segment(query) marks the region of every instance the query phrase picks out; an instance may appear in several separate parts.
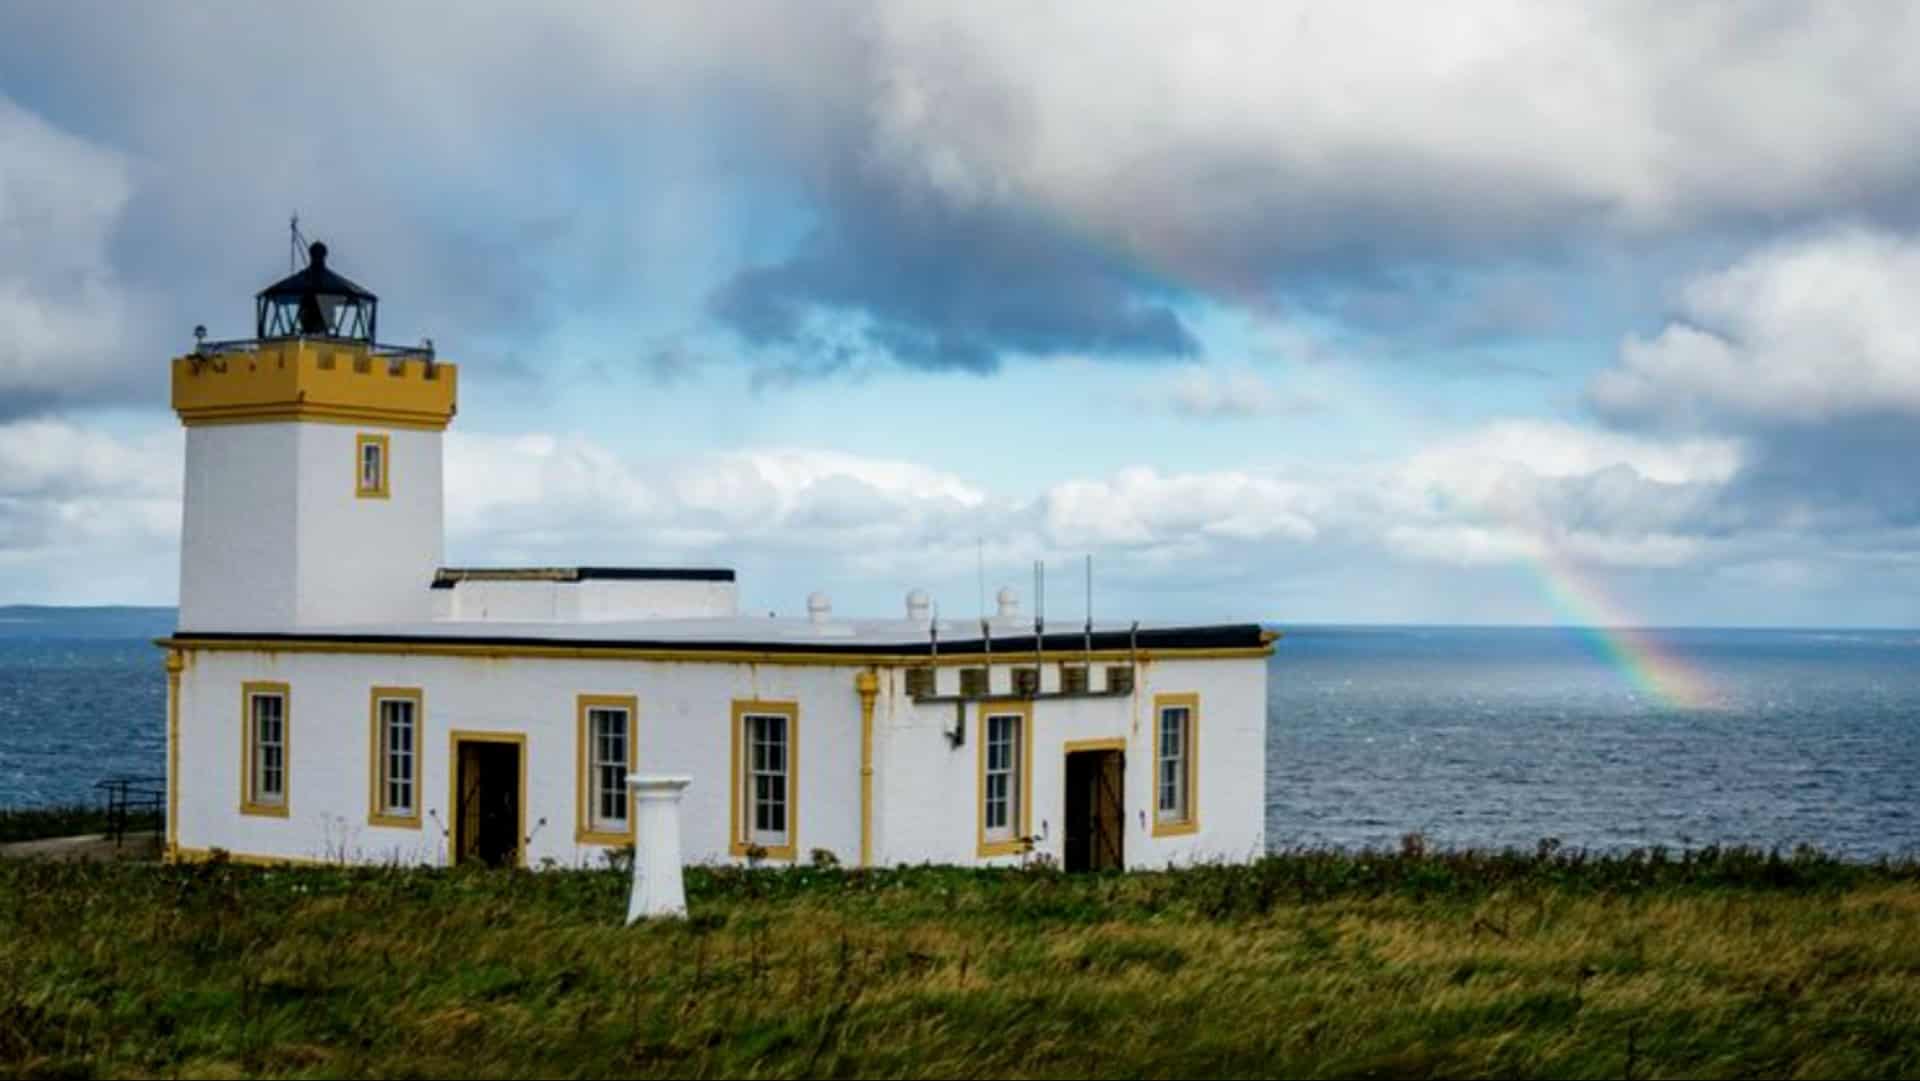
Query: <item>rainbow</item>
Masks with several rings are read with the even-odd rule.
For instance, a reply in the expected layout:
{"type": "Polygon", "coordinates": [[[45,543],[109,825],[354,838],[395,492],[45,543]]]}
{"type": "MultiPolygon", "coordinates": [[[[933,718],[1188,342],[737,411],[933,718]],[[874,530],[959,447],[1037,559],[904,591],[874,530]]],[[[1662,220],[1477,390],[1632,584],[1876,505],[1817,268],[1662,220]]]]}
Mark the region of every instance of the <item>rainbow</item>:
{"type": "Polygon", "coordinates": [[[1542,547],[1541,554],[1526,565],[1537,575],[1548,602],[1565,625],[1580,632],[1597,654],[1618,670],[1637,692],[1658,703],[1677,709],[1706,709],[1722,701],[1710,678],[1656,635],[1636,625],[1630,613],[1616,603],[1577,565],[1548,540],[1542,547]]]}

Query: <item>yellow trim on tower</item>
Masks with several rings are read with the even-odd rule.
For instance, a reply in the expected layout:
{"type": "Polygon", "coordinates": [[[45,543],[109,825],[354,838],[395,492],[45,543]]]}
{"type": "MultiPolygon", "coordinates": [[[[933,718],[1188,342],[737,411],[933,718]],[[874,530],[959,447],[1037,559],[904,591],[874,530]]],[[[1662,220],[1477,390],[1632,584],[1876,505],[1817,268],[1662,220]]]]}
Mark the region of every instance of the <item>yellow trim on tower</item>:
{"type": "Polygon", "coordinates": [[[861,719],[860,819],[860,867],[869,867],[872,863],[872,833],[874,761],[873,722],[876,698],[879,687],[878,676],[872,671],[862,671],[855,676],[855,689],[860,699],[861,719]]]}
{"type": "Polygon", "coordinates": [[[365,499],[387,499],[390,495],[390,452],[389,435],[363,432],[356,435],[354,465],[355,497],[365,499]],[[379,450],[378,460],[379,464],[377,483],[369,487],[365,482],[364,456],[367,446],[377,446],[379,450]]]}
{"type": "Polygon", "coordinates": [[[355,422],[433,430],[445,429],[456,411],[457,365],[373,355],[363,343],[286,338],[211,356],[195,354],[175,358],[172,364],[172,404],[185,425],[287,421],[355,422]]]}
{"type": "Polygon", "coordinates": [[[976,719],[977,769],[977,854],[981,858],[1018,854],[1031,850],[1033,712],[1031,700],[1025,698],[980,702],[976,719]],[[988,722],[990,716],[1020,716],[1018,798],[1012,839],[989,841],[985,821],[986,797],[988,722]]]}
{"type": "Polygon", "coordinates": [[[1120,751],[1124,753],[1129,747],[1126,738],[1099,738],[1101,739],[1068,740],[1063,746],[1063,753],[1070,753],[1094,751],[1120,751]]]}
{"type": "Polygon", "coordinates": [[[1200,696],[1196,693],[1157,694],[1154,698],[1152,733],[1153,761],[1150,807],[1153,837],[1193,834],[1199,829],[1198,732],[1200,717],[1200,696]],[[1162,820],[1159,808],[1159,791],[1161,756],[1161,721],[1163,709],[1182,708],[1187,709],[1186,756],[1186,806],[1184,819],[1162,820]]]}
{"type": "Polygon", "coordinates": [[[424,745],[425,721],[423,691],[416,687],[375,687],[370,688],[370,739],[368,824],[374,826],[419,829],[422,823],[424,745]],[[380,705],[383,700],[411,701],[413,708],[413,791],[413,808],[411,814],[401,815],[388,814],[384,809],[384,798],[386,757],[382,739],[380,705]]]}
{"type": "Polygon", "coordinates": [[[178,820],[180,773],[180,694],[182,673],[185,667],[185,654],[177,650],[167,650],[164,661],[168,688],[167,711],[167,800],[164,849],[165,858],[169,861],[175,860],[178,849],[178,820]]]}
{"type": "Polygon", "coordinates": [[[797,702],[789,700],[778,701],[734,699],[731,711],[731,752],[732,764],[730,788],[730,852],[734,857],[747,858],[750,849],[756,850],[761,858],[793,861],[798,847],[799,776],[798,759],[799,739],[797,702]],[[787,776],[787,844],[775,846],[756,846],[749,839],[744,804],[745,749],[743,736],[744,720],[747,715],[783,715],[788,721],[787,776]]]}
{"type": "Polygon", "coordinates": [[[461,817],[459,802],[460,768],[459,749],[462,742],[511,744],[519,747],[516,852],[517,866],[525,867],[527,859],[527,777],[528,771],[527,738],[524,733],[458,729],[449,731],[448,775],[449,779],[449,864],[458,863],[461,817]]]}
{"type": "Polygon", "coordinates": [[[251,681],[242,683],[241,696],[243,737],[242,741],[240,814],[284,818],[289,816],[291,768],[291,706],[289,685],[284,682],[251,681]],[[282,753],[280,802],[273,804],[257,802],[255,798],[255,779],[253,773],[256,737],[252,707],[254,697],[277,696],[281,698],[281,739],[282,753]]]}
{"type": "Polygon", "coordinates": [[[635,820],[630,794],[626,830],[619,832],[602,831],[593,829],[590,801],[590,749],[589,712],[594,709],[623,709],[627,715],[627,771],[630,777],[637,768],[638,719],[637,696],[581,694],[576,697],[576,824],[575,839],[577,843],[616,845],[635,843],[635,820]]]}

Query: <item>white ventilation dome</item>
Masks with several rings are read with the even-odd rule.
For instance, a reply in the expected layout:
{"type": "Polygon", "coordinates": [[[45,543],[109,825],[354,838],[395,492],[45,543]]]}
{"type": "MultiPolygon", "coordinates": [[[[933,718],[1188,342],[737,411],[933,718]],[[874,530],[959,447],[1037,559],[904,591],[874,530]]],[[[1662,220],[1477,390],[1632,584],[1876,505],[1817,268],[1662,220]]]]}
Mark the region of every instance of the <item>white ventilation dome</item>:
{"type": "Polygon", "coordinates": [[[809,620],[813,623],[818,624],[825,623],[831,618],[832,608],[830,598],[823,592],[816,591],[810,594],[807,599],[807,608],[809,620]]]}
{"type": "Polygon", "coordinates": [[[930,596],[925,590],[915,589],[906,594],[906,617],[911,622],[921,624],[928,622],[930,616],[931,600],[930,596]]]}
{"type": "Polygon", "coordinates": [[[1014,620],[1020,617],[1020,603],[1017,591],[1012,586],[1004,586],[997,592],[998,618],[1002,620],[1014,620]]]}

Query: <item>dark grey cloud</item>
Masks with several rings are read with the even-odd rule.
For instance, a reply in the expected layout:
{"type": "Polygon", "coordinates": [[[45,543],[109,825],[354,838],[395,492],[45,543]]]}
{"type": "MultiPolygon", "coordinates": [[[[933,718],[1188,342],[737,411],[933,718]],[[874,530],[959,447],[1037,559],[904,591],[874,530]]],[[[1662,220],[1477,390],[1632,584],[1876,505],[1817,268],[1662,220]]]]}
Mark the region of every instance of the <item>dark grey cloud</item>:
{"type": "Polygon", "coordinates": [[[710,307],[715,317],[753,345],[794,348],[829,372],[853,360],[848,345],[820,340],[818,320],[850,320],[860,343],[915,368],[991,373],[1010,354],[1060,354],[1163,360],[1194,355],[1200,344],[1173,306],[1178,292],[1031,211],[999,203],[956,204],[937,191],[859,178],[850,164],[818,188],[820,223],[787,259],[741,271],[717,290],[710,307]]]}
{"type": "MultiPolygon", "coordinates": [[[[75,308],[139,331],[89,346],[116,375],[154,362],[152,344],[193,326],[245,324],[245,296],[280,269],[279,228],[294,209],[393,305],[384,326],[480,356],[580,321],[613,327],[684,289],[678,308],[635,334],[708,318],[764,353],[759,385],[856,370],[879,354],[916,369],[990,371],[1010,356],[1067,352],[1129,360],[1190,356],[1199,351],[1189,307],[1301,305],[1404,341],[1470,346],[1586,327],[1557,283],[1581,276],[1602,240],[1626,257],[1843,214],[1910,222],[1920,179],[1920,88],[1906,63],[1920,35],[1909,12],[1739,6],[1674,17],[1666,4],[1617,4],[1596,15],[1521,3],[1463,25],[1451,12],[1360,4],[1299,10],[1268,3],[1115,11],[1108,5],[995,6],[647,4],[611,11],[489,11],[451,22],[439,11],[367,4],[274,10],[206,3],[190,10],[82,1],[10,7],[0,17],[0,93],[124,173],[124,199],[91,200],[106,293],[75,308]],[[1554,289],[1462,290],[1463,275],[1494,281],[1544,264],[1559,269],[1554,289]]],[[[0,375],[0,410],[129,395],[124,378],[37,380],[0,375]]]]}

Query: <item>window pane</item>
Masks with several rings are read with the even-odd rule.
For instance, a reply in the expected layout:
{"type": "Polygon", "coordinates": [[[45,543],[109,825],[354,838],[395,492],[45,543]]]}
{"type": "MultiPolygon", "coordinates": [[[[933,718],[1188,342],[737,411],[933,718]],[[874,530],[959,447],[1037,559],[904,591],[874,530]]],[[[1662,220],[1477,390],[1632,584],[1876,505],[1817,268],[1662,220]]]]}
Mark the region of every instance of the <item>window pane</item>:
{"type": "Polygon", "coordinates": [[[591,788],[589,803],[594,819],[591,825],[597,829],[612,831],[625,830],[628,819],[628,797],[626,785],[630,715],[628,710],[616,708],[595,708],[588,711],[588,742],[590,762],[587,781],[591,788]]]}
{"type": "Polygon", "coordinates": [[[1174,707],[1161,710],[1159,729],[1160,752],[1156,780],[1156,803],[1158,815],[1162,821],[1183,822],[1190,818],[1190,777],[1188,756],[1191,740],[1192,711],[1185,707],[1174,707]]]}
{"type": "Polygon", "coordinates": [[[756,714],[744,716],[747,781],[745,792],[749,842],[774,845],[787,843],[788,819],[787,811],[790,761],[788,747],[789,719],[783,715],[756,714]]]}
{"type": "Polygon", "coordinates": [[[260,694],[251,699],[255,743],[253,797],[257,802],[277,803],[284,792],[284,701],[279,695],[260,694]]]}
{"type": "Polygon", "coordinates": [[[1021,765],[1019,759],[1019,740],[1022,718],[1017,715],[994,715],[987,718],[985,756],[986,760],[984,826],[989,835],[1003,840],[1011,837],[1015,829],[1019,809],[1016,783],[1021,765]]]}

